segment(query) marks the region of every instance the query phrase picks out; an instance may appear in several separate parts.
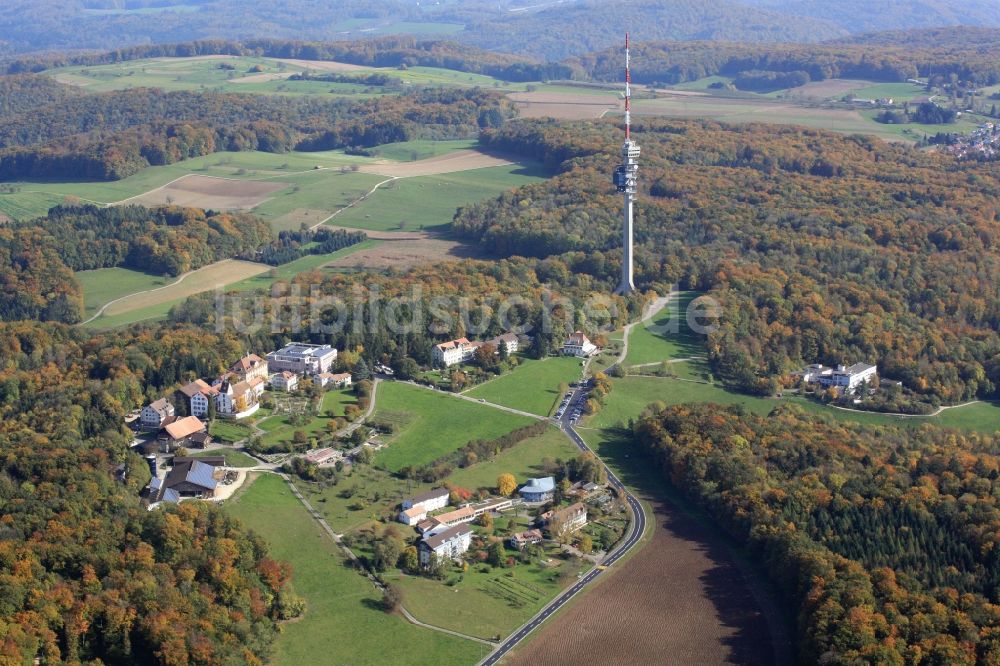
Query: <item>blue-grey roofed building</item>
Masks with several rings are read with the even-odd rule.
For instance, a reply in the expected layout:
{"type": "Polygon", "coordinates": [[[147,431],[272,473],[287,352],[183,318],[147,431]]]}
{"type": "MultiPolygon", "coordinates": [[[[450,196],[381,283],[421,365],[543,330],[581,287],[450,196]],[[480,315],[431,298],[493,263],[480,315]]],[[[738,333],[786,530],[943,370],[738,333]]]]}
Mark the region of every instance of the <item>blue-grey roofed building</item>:
{"type": "Polygon", "coordinates": [[[525,502],[544,502],[553,500],[555,485],[554,477],[543,477],[545,478],[529,479],[528,483],[519,489],[519,493],[525,502]]]}
{"type": "Polygon", "coordinates": [[[298,374],[308,374],[313,375],[328,372],[337,357],[337,350],[329,345],[320,345],[301,343],[292,343],[276,351],[269,353],[266,358],[269,370],[273,373],[287,371],[298,374]]]}

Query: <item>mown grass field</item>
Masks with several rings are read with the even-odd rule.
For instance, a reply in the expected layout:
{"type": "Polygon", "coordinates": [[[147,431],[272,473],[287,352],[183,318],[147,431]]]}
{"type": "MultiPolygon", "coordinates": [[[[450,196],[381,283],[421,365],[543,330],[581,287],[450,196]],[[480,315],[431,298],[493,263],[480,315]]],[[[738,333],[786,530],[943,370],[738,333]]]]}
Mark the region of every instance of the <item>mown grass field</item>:
{"type": "Polygon", "coordinates": [[[405,383],[388,382],[378,386],[375,419],[394,422],[398,430],[387,439],[388,448],[376,454],[376,464],[394,472],[408,466],[420,466],[458,449],[473,439],[491,439],[533,422],[531,419],[405,383]]]}
{"type": "Polygon", "coordinates": [[[282,625],[271,662],[275,666],[298,666],[302,664],[367,664],[378,666],[389,663],[402,663],[435,666],[442,664],[473,664],[481,657],[481,648],[474,643],[411,625],[401,617],[386,614],[376,607],[380,596],[369,581],[348,567],[340,550],[309,515],[280,477],[263,475],[227,505],[225,510],[267,540],[271,557],[289,562],[293,567],[292,586],[307,602],[307,611],[300,620],[282,625]]]}
{"type": "Polygon", "coordinates": [[[494,197],[509,189],[544,179],[547,175],[539,163],[521,163],[432,176],[421,176],[401,179],[382,186],[363,202],[341,213],[329,223],[336,225],[367,230],[392,231],[442,230],[449,227],[458,208],[487,198],[494,197]]]}
{"type": "Polygon", "coordinates": [[[543,360],[522,359],[521,364],[515,369],[470,390],[466,394],[472,397],[481,398],[494,403],[544,416],[549,416],[560,397],[559,387],[561,383],[569,383],[579,380],[581,373],[580,360],[572,357],[551,357],[543,360]]]}
{"type": "Polygon", "coordinates": [[[580,452],[567,436],[553,426],[543,434],[520,443],[498,455],[493,460],[483,461],[463,469],[457,469],[448,479],[453,483],[472,490],[482,487],[495,489],[497,479],[501,473],[510,473],[514,475],[520,485],[528,479],[541,476],[543,472],[542,462],[547,458],[567,460],[577,457],[580,452]]]}
{"type": "Polygon", "coordinates": [[[584,425],[589,428],[620,428],[631,418],[635,418],[651,403],[660,401],[668,405],[687,403],[715,403],[723,405],[740,405],[756,415],[765,415],[780,404],[794,404],[812,414],[837,420],[873,425],[897,425],[907,427],[918,427],[924,423],[977,431],[991,434],[1000,429],[1000,406],[984,402],[945,411],[935,417],[903,417],[866,412],[844,410],[826,406],[803,397],[789,396],[780,399],[751,396],[727,390],[720,386],[669,378],[649,377],[627,377],[613,380],[613,391],[607,396],[605,406],[598,414],[584,419],[584,425]]]}
{"type": "Polygon", "coordinates": [[[629,349],[625,362],[625,366],[647,364],[674,358],[685,358],[705,355],[704,337],[691,330],[687,320],[687,314],[692,301],[700,295],[694,292],[684,292],[670,302],[665,309],[648,321],[632,328],[629,338],[629,349]]]}
{"type": "Polygon", "coordinates": [[[148,274],[124,268],[106,268],[94,270],[76,272],[75,277],[83,289],[85,318],[92,316],[103,305],[111,301],[136,292],[162,287],[176,280],[176,278],[148,274]]]}

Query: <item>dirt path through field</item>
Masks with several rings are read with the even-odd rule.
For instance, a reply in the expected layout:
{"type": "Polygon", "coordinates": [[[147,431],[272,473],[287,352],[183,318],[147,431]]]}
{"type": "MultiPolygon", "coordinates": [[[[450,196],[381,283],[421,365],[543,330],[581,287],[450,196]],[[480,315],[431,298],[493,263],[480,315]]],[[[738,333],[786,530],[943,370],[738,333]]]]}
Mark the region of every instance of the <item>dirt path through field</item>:
{"type": "Polygon", "coordinates": [[[162,287],[133,293],[108,302],[91,317],[82,323],[86,324],[104,315],[112,316],[189,296],[255,276],[270,270],[272,266],[246,261],[226,259],[181,275],[176,281],[162,287]]]}

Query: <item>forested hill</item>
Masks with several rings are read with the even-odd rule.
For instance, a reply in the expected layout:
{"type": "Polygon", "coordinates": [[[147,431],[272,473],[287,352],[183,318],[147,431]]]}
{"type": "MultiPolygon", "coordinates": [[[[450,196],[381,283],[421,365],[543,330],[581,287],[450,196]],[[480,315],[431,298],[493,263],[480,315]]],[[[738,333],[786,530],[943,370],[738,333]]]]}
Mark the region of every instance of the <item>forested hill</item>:
{"type": "Polygon", "coordinates": [[[1000,442],[997,438],[937,429],[865,428],[805,414],[795,407],[780,406],[764,419],[717,405],[653,406],[634,427],[635,455],[647,455],[651,467],[700,506],[759,557],[788,598],[795,622],[800,664],[928,664],[966,666],[993,664],[1000,660],[1000,538],[995,527],[1000,518],[995,502],[1000,472],[1000,442]]]}
{"type": "MultiPolygon", "coordinates": [[[[807,74],[809,80],[818,81],[833,78],[851,78],[898,83],[916,77],[940,77],[946,81],[952,73],[962,80],[985,86],[1000,82],[1000,30],[971,30],[974,39],[966,41],[967,29],[924,31],[867,35],[862,45],[847,41],[824,44],[755,44],[695,41],[687,42],[641,42],[634,45],[632,52],[632,77],[637,83],[674,84],[715,75],[737,77],[741,72],[756,71],[807,74]],[[909,35],[913,35],[914,44],[906,43],[909,35]]],[[[566,60],[578,77],[613,82],[621,79],[621,50],[619,46],[566,60]]]]}
{"type": "Polygon", "coordinates": [[[290,567],[267,557],[266,544],[210,503],[193,502],[149,512],[137,496],[151,476],[143,458],[127,449],[133,435],[124,428],[125,413],[146,403],[148,396],[172,387],[180,379],[220,372],[242,353],[242,342],[197,331],[99,335],[65,326],[20,322],[0,325],[0,549],[0,615],[3,619],[2,659],[9,664],[49,663],[182,666],[268,663],[278,621],[301,611],[301,602],[289,592],[290,567]]]}
{"type": "Polygon", "coordinates": [[[815,19],[829,21],[853,33],[959,25],[978,26],[1000,26],[1000,6],[993,0],[879,0],[875,2],[867,0],[740,0],[744,4],[789,14],[811,17],[815,19]]]}
{"type": "MultiPolygon", "coordinates": [[[[678,283],[684,288],[709,291],[724,305],[725,320],[706,348],[718,374],[743,390],[772,392],[781,376],[812,362],[837,363],[849,359],[877,362],[884,376],[900,380],[930,402],[994,396],[1000,381],[1000,292],[995,276],[1000,269],[1000,165],[959,164],[948,158],[859,136],[846,137],[804,128],[644,120],[633,127],[643,151],[636,225],[637,282],[644,286],[678,283]]],[[[565,125],[543,122],[519,122],[484,135],[486,145],[536,156],[562,172],[554,178],[466,208],[457,215],[452,229],[496,254],[547,257],[567,270],[598,274],[612,284],[620,268],[620,200],[610,183],[610,169],[618,160],[621,130],[610,123],[565,125]]]]}
{"type": "Polygon", "coordinates": [[[607,47],[620,46],[626,28],[636,41],[661,40],[724,40],[750,42],[813,42],[836,38],[847,33],[830,22],[801,17],[791,17],[770,11],[748,8],[733,0],[706,2],[699,0],[584,0],[571,4],[558,6],[500,21],[488,20],[470,25],[457,39],[488,49],[530,55],[549,60],[555,60],[607,47]],[[622,26],[617,32],[608,26],[622,26]]]}

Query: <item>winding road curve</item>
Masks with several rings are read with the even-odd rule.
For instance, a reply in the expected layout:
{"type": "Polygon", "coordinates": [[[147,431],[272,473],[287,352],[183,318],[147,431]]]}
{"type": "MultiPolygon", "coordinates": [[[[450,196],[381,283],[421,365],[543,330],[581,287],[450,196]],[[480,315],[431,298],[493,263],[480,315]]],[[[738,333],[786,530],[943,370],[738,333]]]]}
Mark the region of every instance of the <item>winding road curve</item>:
{"type": "MultiPolygon", "coordinates": [[[[633,515],[628,536],[598,565],[593,568],[573,585],[565,590],[502,642],[489,656],[480,662],[478,666],[492,666],[497,663],[547,619],[602,575],[607,568],[613,565],[639,544],[646,530],[648,519],[644,506],[628,489],[607,465],[602,462],[610,484],[624,496],[633,515]]],[[[666,296],[658,298],[649,304],[640,320],[627,325],[623,333],[623,347],[615,366],[621,364],[627,356],[629,334],[634,327],[647,321],[661,311],[679,292],[672,292],[666,296]]],[[[581,451],[592,453],[599,459],[577,432],[570,421],[572,410],[567,407],[559,424],[560,428],[581,451]]],[[[584,400],[585,389],[578,387],[573,390],[570,405],[579,404],[584,400]]]]}

